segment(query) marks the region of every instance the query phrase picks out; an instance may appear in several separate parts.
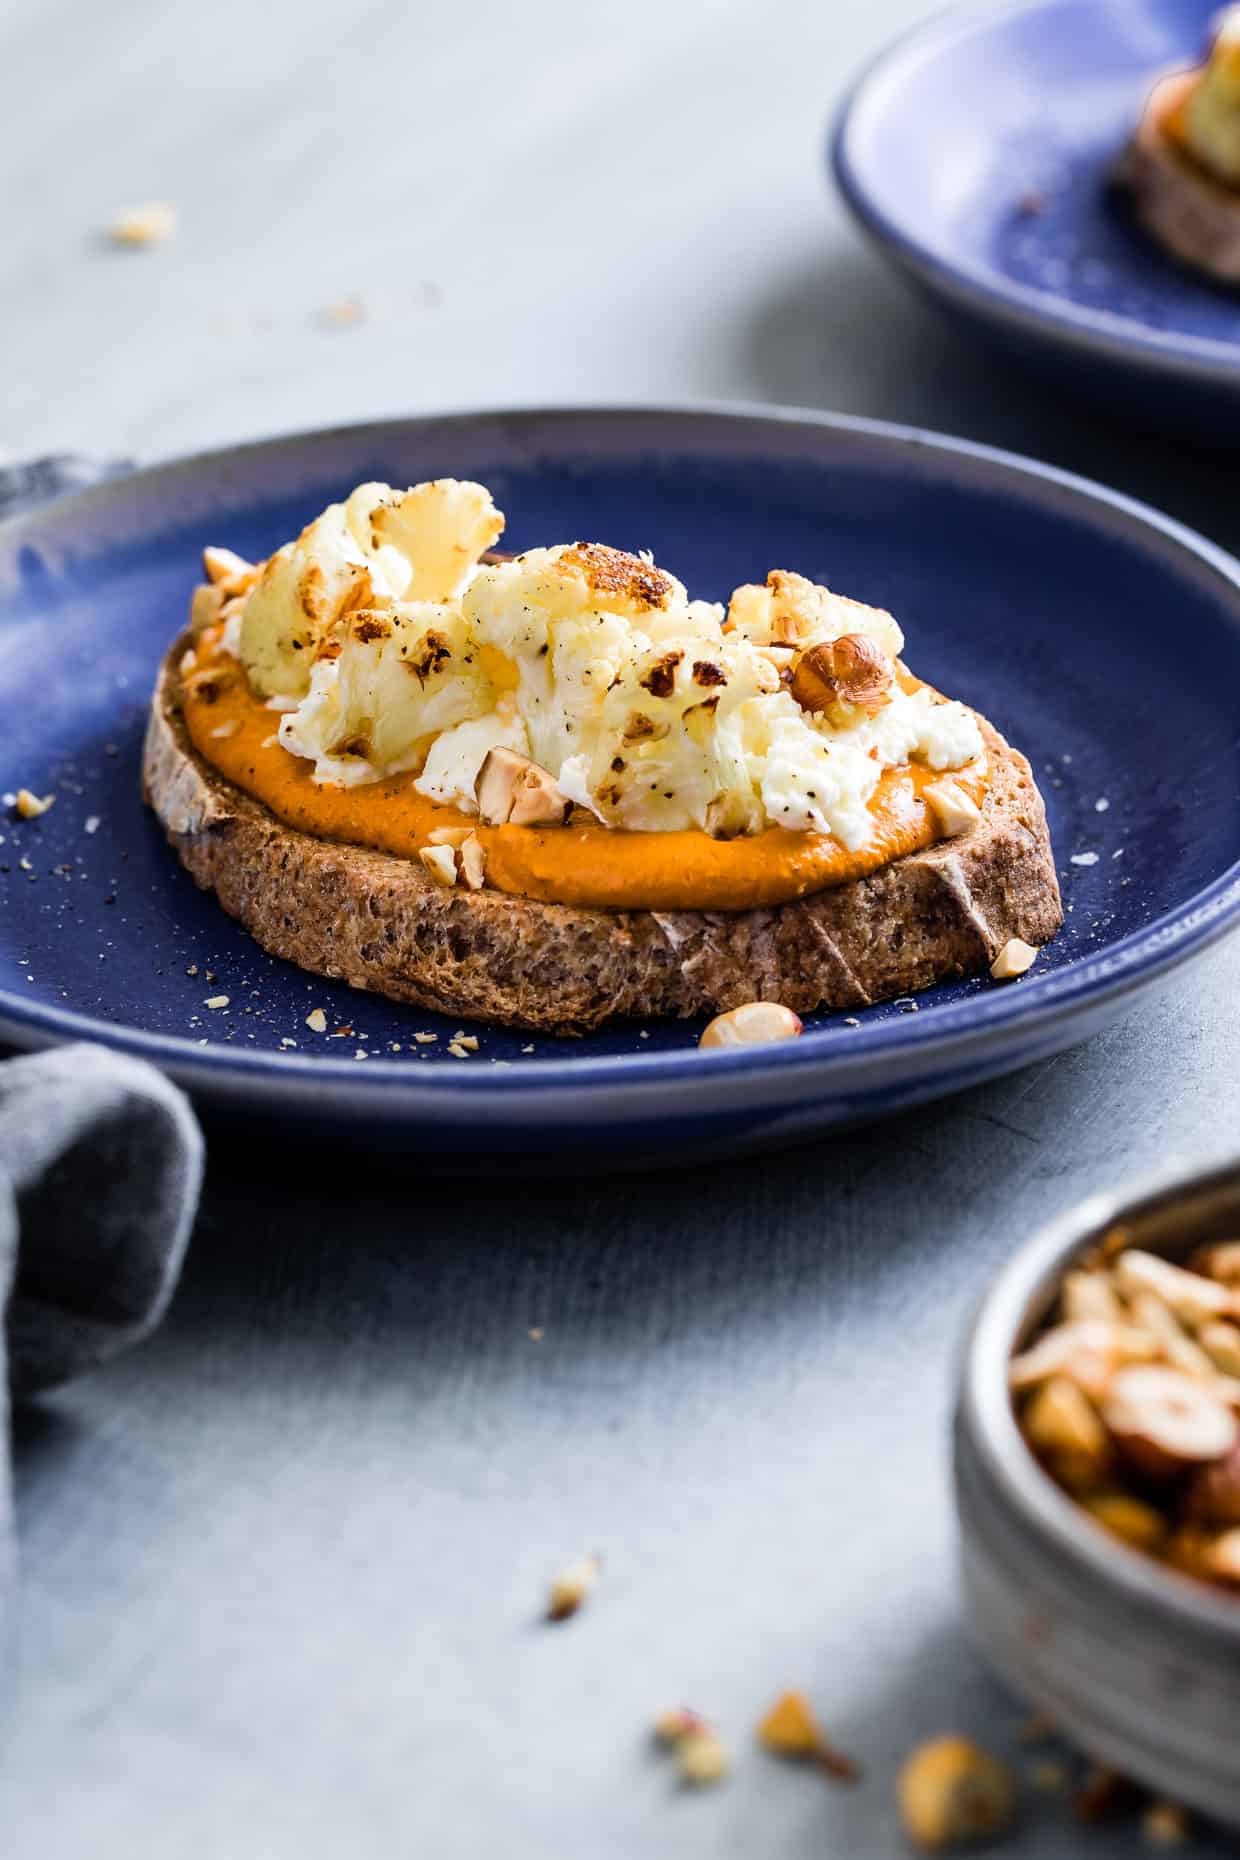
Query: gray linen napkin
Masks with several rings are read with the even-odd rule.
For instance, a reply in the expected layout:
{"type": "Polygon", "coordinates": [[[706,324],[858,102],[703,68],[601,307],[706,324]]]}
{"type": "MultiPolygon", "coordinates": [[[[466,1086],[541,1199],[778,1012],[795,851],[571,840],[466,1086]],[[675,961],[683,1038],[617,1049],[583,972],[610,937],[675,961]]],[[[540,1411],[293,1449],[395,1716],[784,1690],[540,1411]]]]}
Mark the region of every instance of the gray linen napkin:
{"type": "MultiPolygon", "coordinates": [[[[6,1385],[16,1400],[92,1367],[147,1334],[158,1322],[174,1289],[197,1204],[203,1157],[202,1134],[183,1094],[149,1064],[84,1044],[0,1063],[0,1309],[7,1319],[0,1345],[0,1409],[6,1385]]],[[[10,1477],[6,1449],[0,1456],[0,1630],[8,1616],[14,1568],[10,1477]]],[[[7,1412],[0,1412],[7,1444],[7,1412]]]]}

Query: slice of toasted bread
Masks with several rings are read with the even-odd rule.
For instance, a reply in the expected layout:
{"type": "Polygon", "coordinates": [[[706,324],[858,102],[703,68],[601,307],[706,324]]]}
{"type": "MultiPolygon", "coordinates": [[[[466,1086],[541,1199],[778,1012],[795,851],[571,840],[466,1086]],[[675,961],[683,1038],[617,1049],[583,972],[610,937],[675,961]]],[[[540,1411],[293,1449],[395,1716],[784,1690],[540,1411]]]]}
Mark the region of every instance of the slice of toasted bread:
{"type": "Polygon", "coordinates": [[[1161,246],[1183,262],[1226,283],[1240,284],[1240,190],[1227,186],[1196,163],[1167,133],[1166,124],[1180,108],[1198,76],[1197,72],[1179,72],[1162,79],[1151,92],[1136,131],[1115,170],[1114,181],[1130,195],[1134,212],[1145,229],[1161,246]]]}
{"type": "Polygon", "coordinates": [[[265,948],[309,970],[450,1015],[563,1034],[585,1033],[618,1016],[687,1016],[714,1013],[756,998],[778,1000],[802,1014],[818,1008],[849,1009],[983,970],[1012,936],[1040,945],[1060,927],[1063,917],[1043,806],[1027,761],[982,721],[993,774],[980,821],[966,833],[859,879],[779,907],[712,913],[590,910],[436,884],[418,862],[310,836],[283,824],[265,806],[222,777],[193,748],[181,717],[179,664],[188,633],[167,654],[153,700],[144,758],[143,789],[184,866],[265,948]]]}

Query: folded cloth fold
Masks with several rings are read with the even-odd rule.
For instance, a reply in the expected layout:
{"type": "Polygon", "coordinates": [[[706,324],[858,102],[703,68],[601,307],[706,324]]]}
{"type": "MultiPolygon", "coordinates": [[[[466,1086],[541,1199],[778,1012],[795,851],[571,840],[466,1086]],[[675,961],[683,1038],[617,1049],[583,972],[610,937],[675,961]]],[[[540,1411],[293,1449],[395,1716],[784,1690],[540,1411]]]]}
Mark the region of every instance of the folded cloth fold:
{"type": "MultiPolygon", "coordinates": [[[[6,1385],[17,1399],[90,1368],[148,1333],[159,1321],[175,1287],[196,1207],[202,1172],[203,1142],[185,1095],[147,1063],[92,1046],[76,1045],[0,1063],[0,1309],[7,1317],[0,1349],[0,1405],[6,1385]]],[[[8,1469],[0,1480],[0,1619],[7,1613],[5,1592],[13,1564],[8,1469]]]]}

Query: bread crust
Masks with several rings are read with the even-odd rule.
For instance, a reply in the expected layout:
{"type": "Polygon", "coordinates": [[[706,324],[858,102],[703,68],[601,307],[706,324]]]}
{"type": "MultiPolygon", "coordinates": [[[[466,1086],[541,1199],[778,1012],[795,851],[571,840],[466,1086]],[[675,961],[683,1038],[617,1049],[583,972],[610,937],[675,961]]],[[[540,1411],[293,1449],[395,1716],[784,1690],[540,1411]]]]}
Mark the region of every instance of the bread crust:
{"type": "Polygon", "coordinates": [[[415,861],[307,835],[280,822],[264,805],[223,777],[194,750],[181,715],[179,661],[191,638],[187,632],[164,660],[152,703],[143,762],[143,792],[187,871],[268,950],[314,972],[445,1014],[556,1034],[583,1034],[615,1018],[712,1014],[754,999],[778,1000],[799,1013],[850,1009],[984,970],[1009,937],[1041,945],[1062,926],[1062,909],[1043,805],[1026,760],[981,720],[993,775],[978,824],[962,836],[900,859],[867,876],[778,907],[721,912],[580,909],[481,890],[439,887],[415,861]]]}
{"type": "Polygon", "coordinates": [[[1133,137],[1115,169],[1115,182],[1131,196],[1134,212],[1147,232],[1165,249],[1181,261],[1225,283],[1240,284],[1240,190],[1229,187],[1196,164],[1166,135],[1163,124],[1198,76],[1192,71],[1168,75],[1153,88],[1133,137]]]}

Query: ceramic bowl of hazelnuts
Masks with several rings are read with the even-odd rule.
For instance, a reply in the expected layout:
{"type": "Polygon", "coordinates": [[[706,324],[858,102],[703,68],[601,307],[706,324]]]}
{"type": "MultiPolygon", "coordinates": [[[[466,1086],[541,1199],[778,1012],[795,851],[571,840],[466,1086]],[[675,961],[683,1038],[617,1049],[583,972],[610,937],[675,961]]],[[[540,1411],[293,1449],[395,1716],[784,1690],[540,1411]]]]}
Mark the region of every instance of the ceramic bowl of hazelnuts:
{"type": "Polygon", "coordinates": [[[1128,1193],[1092,1197],[1043,1230],[1012,1259],[985,1298],[966,1345],[955,1419],[955,1479],[966,1608],[981,1649],[1019,1694],[1099,1763],[1240,1828],[1240,1229],[1240,1161],[1201,1170],[1164,1175],[1128,1193]]]}

